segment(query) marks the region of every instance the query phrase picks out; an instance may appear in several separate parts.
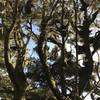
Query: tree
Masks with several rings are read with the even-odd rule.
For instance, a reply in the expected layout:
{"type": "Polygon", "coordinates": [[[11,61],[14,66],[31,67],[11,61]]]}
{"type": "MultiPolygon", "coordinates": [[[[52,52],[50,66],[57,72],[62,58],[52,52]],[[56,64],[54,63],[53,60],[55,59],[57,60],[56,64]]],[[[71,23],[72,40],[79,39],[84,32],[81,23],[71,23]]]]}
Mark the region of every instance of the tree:
{"type": "MultiPolygon", "coordinates": [[[[90,36],[91,33],[90,28],[93,23],[97,17],[97,16],[99,12],[100,8],[95,9],[94,13],[93,11],[92,4],[88,4],[86,1],[82,0],[79,1],[81,2],[75,1],[70,2],[70,5],[68,5],[68,2],[70,1],[67,1],[61,0],[63,1],[59,1],[55,2],[58,3],[50,14],[45,15],[46,10],[44,8],[43,18],[41,22],[41,32],[40,37],[38,41],[38,52],[42,65],[43,63],[44,68],[43,68],[46,75],[47,76],[48,84],[53,92],[57,99],[58,100],[63,100],[64,97],[68,96],[66,92],[68,91],[66,91],[68,87],[66,81],[67,76],[65,76],[64,67],[69,65],[71,68],[74,63],[74,68],[75,66],[77,70],[77,71],[75,75],[74,74],[75,78],[73,80],[73,86],[70,85],[72,90],[72,91],[69,89],[71,91],[70,94],[69,93],[71,99],[76,99],[77,100],[84,90],[88,85],[87,85],[91,77],[93,70],[93,64],[94,62],[92,58],[93,54],[97,51],[94,49],[93,53],[92,51],[91,53],[90,47],[92,43],[93,46],[93,42],[91,43],[90,42],[91,37],[90,36]],[[58,83],[60,86],[61,91],[61,95],[60,96],[59,89],[57,91],[57,87],[53,86],[52,80],[56,82],[54,83],[57,84],[55,78],[53,77],[52,79],[52,75],[49,68],[51,67],[47,64],[48,58],[46,52],[48,51],[46,48],[47,44],[45,43],[49,40],[50,42],[51,40],[53,43],[56,37],[56,40],[57,41],[55,41],[61,52],[60,58],[61,56],[60,63],[58,59],[58,62],[55,61],[57,65],[56,66],[54,62],[54,65],[59,68],[58,69],[57,74],[59,76],[59,81],[57,78],[58,83]],[[64,50],[68,47],[65,47],[66,41],[67,41],[69,40],[71,41],[70,44],[74,45],[76,49],[76,60],[73,64],[72,62],[73,59],[71,57],[71,60],[66,62],[65,64],[65,57],[66,57],[64,52],[66,52],[66,50],[64,50]],[[58,46],[59,39],[58,41],[56,36],[54,39],[53,37],[53,41],[52,41],[51,37],[48,39],[46,36],[46,27],[48,27],[48,25],[52,25],[51,26],[54,30],[51,31],[55,31],[55,35],[58,34],[60,39],[61,39],[60,43],[58,46]],[[81,54],[84,54],[85,56],[83,62],[84,67],[80,67],[78,59],[79,60],[78,56],[81,54]],[[71,31],[75,38],[71,40],[71,36],[72,36],[69,32],[71,31]],[[80,42],[82,46],[79,45],[79,41],[80,42]],[[88,14],[90,10],[91,12],[92,13],[88,14]],[[83,19],[81,19],[81,16],[83,16],[83,19]],[[48,20],[46,19],[48,16],[48,20]],[[59,46],[60,44],[61,46],[60,48],[59,46]],[[73,13],[70,12],[72,11],[73,13]],[[65,3],[67,2],[67,4],[65,3]],[[68,39],[69,37],[70,39],[68,39]],[[79,7],[81,8],[78,8],[79,7]],[[76,62],[76,65],[75,63],[76,62]]],[[[71,54],[69,55],[73,55],[71,51],[70,52],[71,54]]],[[[68,71],[67,67],[65,69],[68,71]]],[[[54,67],[52,64],[52,68],[54,67]]],[[[70,72],[71,74],[73,73],[71,72],[70,72]]],[[[98,45],[97,47],[99,48],[98,45]]],[[[92,47],[94,48],[96,47],[92,47]]],[[[93,3],[94,5],[94,2],[93,3]]],[[[96,5],[96,2],[95,3],[96,5]]],[[[97,38],[96,39],[97,41],[97,38]]],[[[56,77],[58,78],[57,76],[56,77]]]]}
{"type": "MultiPolygon", "coordinates": [[[[9,77],[11,81],[12,85],[10,89],[14,100],[22,100],[27,98],[29,93],[33,91],[27,90],[30,84],[32,89],[34,90],[34,83],[37,90],[36,81],[42,89],[46,88],[51,90],[53,94],[52,95],[58,100],[64,100],[69,99],[76,100],[80,100],[84,99],[83,94],[85,92],[90,93],[92,99],[94,100],[95,96],[93,95],[95,94],[99,95],[97,91],[100,91],[99,86],[100,77],[99,72],[100,68],[99,67],[99,59],[97,63],[93,60],[93,56],[97,53],[99,49],[100,39],[100,31],[98,30],[92,33],[93,29],[96,29],[99,25],[98,19],[100,10],[98,0],[95,1],[89,0],[89,2],[85,0],[28,0],[5,0],[1,2],[0,1],[0,5],[2,5],[1,14],[0,18],[1,18],[1,33],[2,38],[0,38],[4,45],[4,59],[5,63],[4,66],[6,67],[9,77]],[[35,52],[38,54],[38,58],[34,58],[30,57],[27,60],[27,46],[30,42],[30,38],[36,45],[33,52],[35,52]],[[33,32],[34,27],[34,23],[40,29],[38,33],[33,32]],[[27,73],[24,72],[25,66],[28,70],[27,73]],[[33,82],[29,83],[29,78],[33,82]],[[99,79],[96,80],[95,76],[99,79]],[[89,49],[93,47],[93,50],[89,49]],[[95,73],[97,75],[92,75],[95,73]],[[82,64],[79,62],[82,61],[82,64]]],[[[98,53],[98,60],[100,57],[98,53]]]]}
{"type": "Polygon", "coordinates": [[[13,85],[14,91],[14,100],[19,100],[24,97],[23,96],[26,88],[26,85],[27,83],[25,75],[23,71],[23,63],[26,50],[26,47],[29,40],[29,38],[27,35],[27,39],[26,43],[20,38],[24,38],[22,37],[21,36],[21,17],[23,16],[20,16],[22,12],[23,6],[21,1],[20,0],[12,1],[6,1],[6,0],[1,4],[5,7],[4,8],[1,14],[2,18],[1,16],[3,30],[4,42],[4,55],[5,65],[11,81],[13,85]],[[14,54],[15,52],[16,60],[14,61],[14,65],[11,61],[12,55],[13,57],[12,53],[14,54]],[[13,42],[13,44],[10,43],[13,42]]]}

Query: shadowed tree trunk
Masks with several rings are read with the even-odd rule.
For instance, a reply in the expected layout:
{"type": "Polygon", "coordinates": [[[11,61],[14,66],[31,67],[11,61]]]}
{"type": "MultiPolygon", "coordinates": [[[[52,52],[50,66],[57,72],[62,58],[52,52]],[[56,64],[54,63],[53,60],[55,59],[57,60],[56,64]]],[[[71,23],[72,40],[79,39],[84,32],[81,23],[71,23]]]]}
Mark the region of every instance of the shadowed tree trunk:
{"type": "MultiPolygon", "coordinates": [[[[22,48],[24,49],[18,49],[18,54],[15,66],[14,66],[10,63],[9,54],[9,38],[12,31],[13,33],[13,29],[14,31],[17,23],[18,25],[17,20],[19,17],[19,13],[21,12],[18,12],[18,6],[19,0],[16,0],[15,3],[15,8],[13,14],[13,18],[11,24],[9,28],[5,27],[4,28],[4,55],[5,65],[7,69],[10,79],[14,87],[14,100],[24,100],[26,99],[22,99],[24,95],[26,87],[26,78],[24,73],[23,70],[22,66],[23,66],[24,57],[25,51],[25,47],[22,48]]],[[[17,36],[17,33],[16,34],[17,36]]]]}
{"type": "Polygon", "coordinates": [[[10,78],[12,83],[13,83],[15,94],[14,92],[15,96],[14,94],[14,100],[21,100],[21,98],[23,95],[25,91],[26,85],[26,78],[24,74],[22,66],[23,64],[23,58],[21,58],[19,57],[22,56],[23,57],[22,54],[19,54],[20,56],[18,56],[17,61],[15,68],[14,67],[9,61],[8,56],[9,53],[8,50],[9,36],[7,35],[10,33],[5,34],[4,49],[5,64],[10,78]]]}

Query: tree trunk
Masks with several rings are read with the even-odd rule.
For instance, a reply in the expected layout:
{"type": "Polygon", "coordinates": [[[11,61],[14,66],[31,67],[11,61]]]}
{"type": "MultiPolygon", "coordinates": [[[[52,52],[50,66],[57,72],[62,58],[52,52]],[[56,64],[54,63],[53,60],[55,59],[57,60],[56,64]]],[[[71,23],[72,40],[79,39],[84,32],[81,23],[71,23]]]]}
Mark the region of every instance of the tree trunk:
{"type": "Polygon", "coordinates": [[[18,94],[16,93],[14,96],[13,100],[26,100],[26,97],[24,95],[18,94]]]}
{"type": "Polygon", "coordinates": [[[14,94],[13,100],[26,100],[25,93],[25,92],[24,89],[25,91],[24,87],[22,91],[21,88],[19,89],[15,89],[14,94]]]}

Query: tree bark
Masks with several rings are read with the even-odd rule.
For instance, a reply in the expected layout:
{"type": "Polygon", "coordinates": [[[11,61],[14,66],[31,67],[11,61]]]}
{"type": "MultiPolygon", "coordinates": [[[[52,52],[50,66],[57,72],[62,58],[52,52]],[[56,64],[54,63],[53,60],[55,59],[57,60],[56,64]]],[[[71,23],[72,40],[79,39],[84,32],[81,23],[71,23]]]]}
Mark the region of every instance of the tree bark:
{"type": "Polygon", "coordinates": [[[17,88],[14,92],[14,95],[13,100],[26,100],[24,88],[23,90],[18,90],[17,88]]]}

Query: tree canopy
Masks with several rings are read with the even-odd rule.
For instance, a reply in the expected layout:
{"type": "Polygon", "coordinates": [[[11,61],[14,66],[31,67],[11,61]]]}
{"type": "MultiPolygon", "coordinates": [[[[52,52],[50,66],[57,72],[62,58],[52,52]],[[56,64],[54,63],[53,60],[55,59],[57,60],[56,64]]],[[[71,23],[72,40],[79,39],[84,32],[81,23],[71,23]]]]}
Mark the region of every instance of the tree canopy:
{"type": "Polygon", "coordinates": [[[0,97],[4,99],[10,98],[12,100],[71,100],[84,100],[89,96],[93,100],[99,100],[100,94],[100,1],[98,0],[39,0],[0,0],[0,97]]]}

